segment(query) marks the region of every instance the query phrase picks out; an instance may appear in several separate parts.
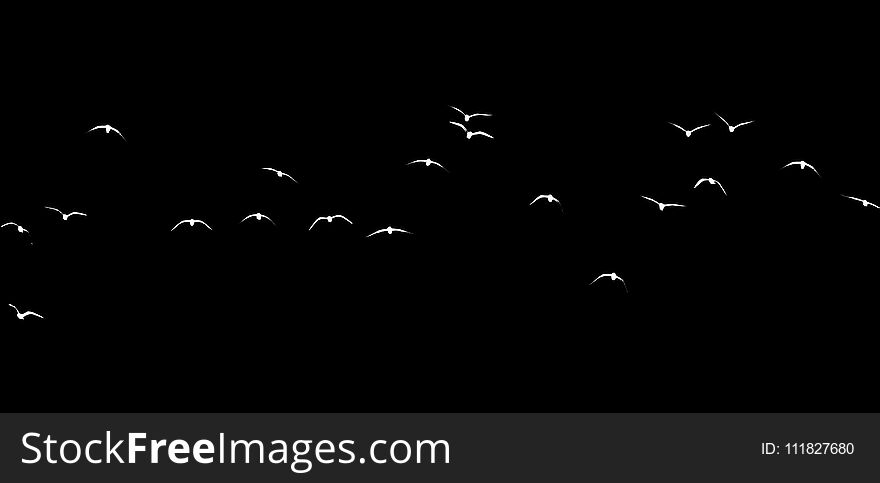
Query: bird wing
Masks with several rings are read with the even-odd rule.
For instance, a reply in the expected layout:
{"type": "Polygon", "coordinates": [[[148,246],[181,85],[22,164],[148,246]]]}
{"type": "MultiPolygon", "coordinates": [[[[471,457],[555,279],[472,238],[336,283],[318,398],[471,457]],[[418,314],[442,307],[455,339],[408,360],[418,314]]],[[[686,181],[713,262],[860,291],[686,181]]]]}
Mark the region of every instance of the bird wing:
{"type": "Polygon", "coordinates": [[[433,164],[435,164],[443,169],[447,172],[449,172],[450,171],[441,164],[437,162],[433,162],[433,164]]]}
{"type": "Polygon", "coordinates": [[[716,112],[715,115],[721,119],[728,127],[730,127],[729,123],[722,117],[716,112]]]}
{"type": "Polygon", "coordinates": [[[384,231],[386,231],[386,229],[380,229],[366,236],[369,237],[370,237],[376,234],[380,233],[384,231]]]}
{"type": "Polygon", "coordinates": [[[335,215],[338,217],[342,219],[343,219],[351,224],[353,224],[353,222],[346,217],[342,215],[335,215]]]}
{"type": "Polygon", "coordinates": [[[208,224],[201,220],[196,220],[197,223],[200,223],[207,227],[209,230],[213,230],[212,229],[208,224]]]}
{"type": "Polygon", "coordinates": [[[532,205],[540,199],[546,196],[547,195],[539,195],[529,204],[532,205]]]}
{"type": "Polygon", "coordinates": [[[8,222],[0,226],[0,228],[5,227],[9,225],[19,226],[16,223],[12,222],[8,222]]]}
{"type": "Polygon", "coordinates": [[[654,203],[659,205],[660,203],[653,199],[642,195],[641,197],[647,200],[654,202],[654,203]]]}
{"type": "Polygon", "coordinates": [[[178,222],[178,224],[177,224],[173,227],[171,231],[172,231],[182,224],[188,221],[184,220],[181,220],[183,221],[178,222]]]}
{"type": "Polygon", "coordinates": [[[700,129],[711,126],[711,124],[707,124],[703,125],[693,129],[692,132],[694,132],[700,129]]]}
{"type": "Polygon", "coordinates": [[[277,173],[278,171],[279,173],[279,170],[272,168],[262,168],[260,169],[272,171],[277,173]]]}
{"type": "Polygon", "coordinates": [[[718,184],[719,188],[723,190],[722,191],[725,195],[725,196],[727,195],[726,191],[720,182],[716,181],[716,184],[718,184]]]}
{"type": "Polygon", "coordinates": [[[450,105],[449,107],[450,107],[455,110],[462,114],[463,116],[467,116],[463,111],[455,107],[450,105]]]}
{"type": "Polygon", "coordinates": [[[44,207],[44,208],[55,211],[63,215],[65,214],[60,210],[59,209],[47,206],[44,207]]]}
{"type": "Polygon", "coordinates": [[[821,176],[817,170],[816,169],[816,168],[811,165],[807,163],[806,166],[807,166],[814,171],[817,175],[821,177],[821,176]]]}
{"type": "Polygon", "coordinates": [[[282,176],[286,176],[296,183],[298,183],[293,177],[288,174],[282,172],[282,176]]]}
{"type": "Polygon", "coordinates": [[[123,140],[127,140],[125,138],[118,129],[114,128],[111,125],[110,130],[116,132],[123,140]]]}
{"type": "Polygon", "coordinates": [[[242,223],[248,219],[257,215],[253,214],[252,214],[247,216],[240,221],[240,223],[242,223]]]}
{"type": "Polygon", "coordinates": [[[77,212],[76,211],[69,213],[68,216],[76,215],[87,216],[87,214],[81,212],[77,212]]]}
{"type": "Polygon", "coordinates": [[[309,232],[317,223],[317,222],[323,219],[323,217],[318,217],[311,225],[308,230],[309,232]]]}
{"type": "Polygon", "coordinates": [[[467,132],[467,129],[463,124],[455,122],[450,121],[449,123],[453,125],[455,125],[461,128],[466,132],[467,132]]]}
{"type": "Polygon", "coordinates": [[[591,285],[600,279],[607,276],[607,274],[602,274],[592,281],[590,284],[591,285]]]}
{"type": "Polygon", "coordinates": [[[418,163],[423,163],[427,164],[427,162],[423,160],[417,160],[407,163],[406,164],[406,165],[410,165],[418,163]]]}
{"type": "Polygon", "coordinates": [[[94,131],[94,130],[103,128],[106,126],[96,126],[91,129],[87,131],[87,133],[90,132],[94,131]]]}
{"type": "Polygon", "coordinates": [[[863,202],[866,200],[861,200],[861,199],[846,195],[840,195],[842,196],[846,198],[847,198],[861,202],[863,202]]]}
{"type": "Polygon", "coordinates": [[[681,207],[685,207],[685,205],[681,204],[669,203],[664,205],[668,206],[681,207]]]}
{"type": "Polygon", "coordinates": [[[676,124],[671,122],[669,122],[669,124],[674,126],[683,131],[683,132],[687,132],[687,130],[676,124]]]}
{"type": "Polygon", "coordinates": [[[493,114],[483,113],[474,113],[476,114],[471,114],[470,117],[481,117],[479,116],[486,117],[491,117],[492,115],[493,114]]]}
{"type": "Polygon", "coordinates": [[[403,233],[412,234],[412,233],[406,230],[396,228],[392,228],[392,232],[401,232],[403,233]]]}
{"type": "Polygon", "coordinates": [[[626,293],[628,293],[628,288],[625,282],[622,278],[618,277],[618,278],[624,285],[626,293]]]}
{"type": "Polygon", "coordinates": [[[708,180],[705,178],[701,178],[703,179],[698,180],[694,187],[695,188],[701,184],[703,182],[708,180]]]}
{"type": "Polygon", "coordinates": [[[791,162],[779,169],[783,169],[792,165],[796,165],[800,163],[798,162],[791,162]]]}
{"type": "Polygon", "coordinates": [[[277,224],[269,217],[265,215],[262,215],[274,225],[272,226],[277,226],[277,224]]]}
{"type": "Polygon", "coordinates": [[[872,206],[876,208],[880,209],[880,206],[877,205],[871,202],[867,202],[869,206],[872,206]]]}
{"type": "Polygon", "coordinates": [[[472,132],[472,135],[482,135],[487,137],[491,139],[494,139],[493,136],[481,131],[475,131],[477,132],[472,132]]]}
{"type": "Polygon", "coordinates": [[[741,126],[743,126],[754,122],[754,120],[750,120],[752,121],[748,121],[740,123],[732,127],[735,129],[741,126]]]}
{"type": "Polygon", "coordinates": [[[7,304],[11,307],[18,313],[19,313],[18,309],[12,304],[7,304]]]}
{"type": "Polygon", "coordinates": [[[40,315],[36,313],[31,311],[28,311],[24,313],[23,312],[22,317],[25,317],[29,315],[32,315],[42,319],[44,318],[40,315]]]}

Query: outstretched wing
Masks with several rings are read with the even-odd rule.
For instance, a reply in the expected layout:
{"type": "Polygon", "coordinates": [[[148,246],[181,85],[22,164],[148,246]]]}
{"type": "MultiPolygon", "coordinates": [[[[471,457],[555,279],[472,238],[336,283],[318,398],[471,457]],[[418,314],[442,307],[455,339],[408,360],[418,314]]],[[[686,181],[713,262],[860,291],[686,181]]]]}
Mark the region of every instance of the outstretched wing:
{"type": "Polygon", "coordinates": [[[125,138],[118,129],[111,127],[110,126],[110,130],[116,132],[125,142],[126,140],[125,138]]]}
{"type": "Polygon", "coordinates": [[[685,207],[685,205],[681,204],[669,203],[664,205],[666,206],[681,207],[685,207]]]}
{"type": "Polygon", "coordinates": [[[491,139],[494,139],[493,136],[481,131],[475,131],[477,132],[472,132],[472,135],[480,135],[485,136],[491,139]]]}
{"type": "Polygon", "coordinates": [[[386,231],[386,229],[380,229],[366,236],[369,237],[370,237],[379,233],[386,231]]]}
{"type": "Polygon", "coordinates": [[[878,209],[880,209],[880,206],[877,205],[871,202],[867,202],[868,205],[878,209]]]}
{"type": "Polygon", "coordinates": [[[623,283],[625,288],[625,292],[628,293],[628,288],[625,282],[622,278],[618,277],[619,280],[623,283]]]}
{"type": "Polygon", "coordinates": [[[726,191],[723,186],[720,182],[716,181],[716,183],[722,191],[723,192],[726,197],[727,195],[726,191]]]}
{"type": "Polygon", "coordinates": [[[600,279],[607,276],[606,274],[602,274],[592,281],[590,284],[591,285],[600,279]]]}
{"type": "Polygon", "coordinates": [[[440,167],[440,168],[444,169],[444,171],[448,172],[450,171],[441,164],[437,162],[433,162],[432,164],[434,164],[440,167]]]}
{"type": "Polygon", "coordinates": [[[70,213],[69,212],[68,216],[77,215],[83,216],[87,216],[87,214],[81,212],[77,212],[75,211],[70,213]]]}
{"type": "Polygon", "coordinates": [[[799,165],[800,162],[791,162],[785,165],[781,168],[779,169],[783,169],[785,168],[794,165],[799,165]]]}
{"type": "Polygon", "coordinates": [[[182,224],[188,221],[184,220],[183,220],[179,222],[172,228],[171,232],[172,231],[182,224]]]}
{"type": "Polygon", "coordinates": [[[673,126],[676,127],[684,132],[687,132],[687,130],[676,124],[671,122],[668,123],[673,126]]]}
{"type": "Polygon", "coordinates": [[[544,195],[539,195],[529,204],[530,206],[532,205],[540,199],[546,196],[544,195]]]}
{"type": "Polygon", "coordinates": [[[335,215],[338,217],[345,220],[346,221],[351,224],[353,224],[353,222],[346,217],[342,215],[335,215]]]}
{"type": "Polygon", "coordinates": [[[260,169],[267,170],[277,173],[279,172],[279,170],[272,168],[264,168],[266,167],[260,169]]]}
{"type": "Polygon", "coordinates": [[[293,177],[288,174],[282,172],[282,176],[286,176],[287,177],[296,183],[298,183],[293,177]]]}
{"type": "Polygon", "coordinates": [[[708,180],[705,178],[703,178],[699,180],[698,181],[694,186],[695,189],[697,187],[703,182],[708,180]]]}
{"type": "Polygon", "coordinates": [[[817,175],[821,177],[820,173],[816,170],[816,168],[809,164],[806,164],[810,169],[814,171],[817,175]]]}
{"type": "Polygon", "coordinates": [[[106,127],[104,126],[96,126],[86,132],[91,132],[97,129],[102,129],[106,127]]]}
{"type": "Polygon", "coordinates": [[[467,116],[463,111],[455,107],[450,105],[449,107],[457,111],[464,116],[467,116]]]}
{"type": "Polygon", "coordinates": [[[653,199],[649,197],[644,196],[642,195],[641,197],[647,200],[654,202],[656,204],[660,205],[660,203],[653,199]]]}
{"type": "Polygon", "coordinates": [[[28,311],[23,314],[22,313],[22,317],[27,317],[28,315],[32,315],[37,317],[41,319],[43,319],[44,318],[40,315],[36,313],[31,311],[28,311]]]}
{"type": "Polygon", "coordinates": [[[208,224],[201,220],[196,220],[197,223],[200,223],[207,227],[209,230],[213,230],[212,229],[208,224]]]}
{"type": "Polygon", "coordinates": [[[19,313],[18,309],[12,304],[7,304],[11,307],[18,313],[19,313]]]}
{"type": "Polygon", "coordinates": [[[729,128],[730,126],[730,124],[722,117],[716,112],[715,115],[721,119],[729,128]]]}
{"type": "Polygon", "coordinates": [[[47,206],[44,207],[44,208],[55,211],[63,215],[65,214],[60,210],[59,209],[47,206]]]}
{"type": "Polygon", "coordinates": [[[467,129],[463,124],[455,122],[450,121],[449,123],[457,126],[464,130],[466,133],[467,131],[467,129]]]}
{"type": "Polygon", "coordinates": [[[707,124],[703,125],[693,129],[692,132],[694,132],[703,128],[711,126],[711,124],[707,124]]]}
{"type": "Polygon", "coordinates": [[[471,114],[470,117],[491,117],[492,115],[493,114],[483,113],[474,113],[476,114],[471,114]]]}
{"type": "Polygon", "coordinates": [[[743,126],[754,122],[754,120],[750,120],[752,121],[748,121],[740,123],[732,127],[735,129],[741,126],[743,126]]]}
{"type": "Polygon", "coordinates": [[[12,222],[8,222],[0,226],[0,228],[5,227],[9,225],[19,226],[12,222]]]}
{"type": "Polygon", "coordinates": [[[242,223],[248,219],[257,216],[254,214],[252,214],[247,216],[240,221],[240,223],[242,223]]]}
{"type": "Polygon", "coordinates": [[[325,218],[321,217],[318,217],[311,225],[308,230],[309,232],[317,223],[317,222],[325,218]]]}

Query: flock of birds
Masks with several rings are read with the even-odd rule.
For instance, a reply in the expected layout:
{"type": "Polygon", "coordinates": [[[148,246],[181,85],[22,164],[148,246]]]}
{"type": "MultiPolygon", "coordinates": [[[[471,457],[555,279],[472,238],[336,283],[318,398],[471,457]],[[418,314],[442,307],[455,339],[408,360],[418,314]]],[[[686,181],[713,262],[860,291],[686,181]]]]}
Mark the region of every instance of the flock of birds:
{"type": "MultiPolygon", "coordinates": [[[[463,130],[468,141],[477,135],[494,140],[493,136],[483,131],[471,131],[466,124],[449,120],[450,125],[455,125],[463,130]]],[[[353,225],[352,221],[344,215],[335,214],[319,217],[308,227],[309,232],[320,222],[332,223],[336,218],[353,225]]],[[[600,274],[588,285],[592,285],[601,279],[606,278],[613,282],[620,282],[627,294],[628,288],[623,278],[613,272],[600,274]]],[[[180,226],[195,227],[196,224],[202,225],[209,230],[213,230],[204,220],[190,218],[180,221],[171,228],[172,232],[180,226]]],[[[413,234],[405,229],[388,226],[366,235],[367,238],[380,234],[391,235],[395,233],[413,234]]],[[[66,213],[56,207],[46,206],[44,208],[58,213],[63,221],[69,221],[72,216],[88,217],[86,213],[75,211],[66,213]]],[[[704,183],[716,187],[727,197],[727,192],[720,182],[710,177],[698,179],[694,186],[694,190],[704,183]]],[[[797,166],[802,170],[808,168],[821,178],[819,171],[805,160],[788,162],[781,169],[797,166]]],[[[533,205],[542,199],[549,203],[556,203],[562,212],[562,202],[551,193],[538,195],[529,205],[533,205]]],[[[642,199],[655,203],[661,212],[669,207],[685,208],[685,204],[660,202],[650,197],[642,195],[642,199]]],[[[106,134],[114,133],[126,141],[122,133],[111,125],[107,124],[94,127],[86,132],[102,131],[106,134]]],[[[712,126],[711,122],[688,130],[678,124],[670,122],[669,124],[681,130],[688,139],[697,131],[712,126]]],[[[734,133],[736,129],[752,124],[754,120],[745,121],[732,125],[716,112],[715,114],[727,127],[729,133],[734,133]]],[[[450,172],[441,164],[428,158],[411,161],[405,165],[422,164],[426,167],[436,166],[444,171],[450,172]]],[[[248,215],[239,223],[252,219],[258,222],[265,220],[277,227],[276,223],[269,217],[259,212],[248,215]]],[[[484,113],[468,114],[453,106],[448,106],[462,115],[465,123],[476,117],[492,117],[492,114],[484,113]]],[[[29,316],[44,318],[39,314],[30,310],[22,312],[13,304],[8,305],[15,310],[18,319],[22,320],[29,316]]],[[[270,171],[279,178],[289,178],[294,184],[299,182],[290,175],[276,168],[266,167],[261,170],[270,171]]],[[[877,204],[850,195],[840,195],[846,198],[859,202],[864,207],[880,208],[877,204]]],[[[30,233],[27,229],[17,223],[11,221],[1,224],[0,228],[13,227],[21,234],[30,233]]]]}

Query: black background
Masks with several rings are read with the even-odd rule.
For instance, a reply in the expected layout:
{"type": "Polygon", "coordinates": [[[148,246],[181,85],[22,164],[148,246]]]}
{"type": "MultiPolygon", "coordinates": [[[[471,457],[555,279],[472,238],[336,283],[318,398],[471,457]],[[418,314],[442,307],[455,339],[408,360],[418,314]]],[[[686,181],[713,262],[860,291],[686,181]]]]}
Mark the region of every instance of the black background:
{"type": "Polygon", "coordinates": [[[768,34],[745,22],[690,32],[677,24],[577,21],[561,11],[546,17],[482,17],[438,26],[421,16],[405,21],[339,23],[305,15],[284,26],[268,12],[255,19],[125,31],[137,23],[133,15],[110,31],[85,29],[66,36],[23,35],[9,62],[2,120],[3,160],[0,170],[0,222],[14,220],[32,231],[24,237],[7,228],[0,233],[3,301],[46,316],[17,321],[11,308],[3,318],[6,403],[16,410],[391,410],[541,410],[852,410],[876,407],[866,384],[874,369],[869,338],[876,305],[880,210],[864,208],[841,193],[880,202],[874,145],[877,79],[857,27],[840,34],[792,21],[768,34]],[[462,121],[449,106],[495,114],[468,124],[496,137],[467,139],[448,121],[462,121]],[[626,280],[630,293],[606,280],[589,287],[596,275],[614,271],[626,280]],[[354,223],[321,224],[307,231],[316,216],[346,214],[354,223]],[[713,124],[689,139],[669,124],[713,124]],[[661,213],[640,195],[689,206],[661,213]],[[169,232],[183,218],[205,219],[215,230],[185,227],[169,232]],[[128,140],[86,130],[104,122],[119,128],[128,140]],[[64,222],[44,204],[90,215],[64,222]],[[391,224],[415,235],[364,236],[391,224]],[[779,167],[804,158],[823,174],[779,167]],[[729,197],[706,185],[692,189],[702,176],[720,180],[729,197]],[[405,163],[427,157],[442,163],[450,172],[405,163]],[[257,210],[279,225],[238,222],[257,210]],[[730,134],[713,112],[732,122],[756,121],[730,134]],[[529,201],[546,192],[560,198],[563,207],[529,201]],[[281,168],[299,181],[279,180],[261,167],[281,168]]]}

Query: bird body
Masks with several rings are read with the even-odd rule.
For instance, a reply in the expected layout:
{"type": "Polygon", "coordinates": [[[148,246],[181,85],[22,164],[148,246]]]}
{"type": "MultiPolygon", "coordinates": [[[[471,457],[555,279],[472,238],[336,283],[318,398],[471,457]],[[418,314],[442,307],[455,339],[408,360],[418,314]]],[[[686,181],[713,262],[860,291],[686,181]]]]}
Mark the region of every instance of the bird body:
{"type": "Polygon", "coordinates": [[[464,122],[468,122],[472,117],[477,117],[481,116],[486,117],[490,117],[493,115],[491,114],[481,113],[467,114],[465,113],[461,110],[453,106],[448,106],[462,114],[464,117],[464,122]]]}
{"type": "Polygon", "coordinates": [[[29,233],[29,231],[16,223],[12,222],[8,222],[1,225],[0,224],[0,228],[2,228],[8,226],[13,226],[17,227],[18,234],[19,233],[29,233]]]}
{"type": "Polygon", "coordinates": [[[602,274],[592,281],[590,284],[591,285],[600,279],[605,277],[609,278],[613,281],[620,281],[624,285],[626,293],[628,293],[628,289],[626,284],[624,280],[615,273],[613,272],[611,273],[602,274]]]}
{"type": "Polygon", "coordinates": [[[394,228],[390,226],[376,231],[366,236],[369,237],[381,233],[386,233],[390,235],[395,232],[399,232],[404,233],[411,234],[411,232],[402,229],[394,228]]]}
{"type": "Polygon", "coordinates": [[[55,211],[61,214],[63,222],[68,220],[70,216],[75,215],[83,216],[87,216],[85,213],[79,212],[74,211],[66,214],[64,213],[60,210],[56,208],[45,206],[45,208],[50,210],[55,211]]]}
{"type": "Polygon", "coordinates": [[[719,114],[715,113],[717,117],[719,117],[727,126],[730,133],[733,133],[736,129],[740,127],[755,122],[752,120],[748,121],[737,124],[732,126],[722,117],[719,114]]]}
{"type": "Polygon", "coordinates": [[[86,132],[91,132],[99,129],[103,129],[108,135],[111,131],[117,133],[124,140],[126,139],[125,138],[118,129],[115,128],[108,124],[106,125],[102,125],[96,126],[88,131],[86,132]]]}
{"type": "Polygon", "coordinates": [[[651,198],[644,196],[642,196],[642,198],[653,202],[658,205],[659,209],[661,212],[667,207],[684,207],[686,206],[682,204],[668,203],[662,203],[655,200],[651,198]]]}
{"type": "Polygon", "coordinates": [[[450,124],[455,125],[461,128],[465,131],[466,135],[466,139],[471,139],[473,136],[480,135],[487,137],[494,140],[493,136],[481,131],[472,132],[467,129],[463,124],[455,122],[450,122],[450,124]]]}
{"type": "Polygon", "coordinates": [[[704,182],[708,182],[711,185],[716,185],[721,189],[725,196],[727,195],[726,191],[722,185],[717,181],[712,178],[702,178],[695,184],[694,188],[698,187],[698,186],[704,182]]]}
{"type": "Polygon", "coordinates": [[[795,161],[787,164],[781,168],[779,169],[784,169],[787,167],[794,165],[799,165],[801,169],[802,170],[808,167],[821,177],[821,176],[818,172],[813,166],[808,163],[804,161],[795,161]]]}
{"type": "Polygon", "coordinates": [[[22,320],[29,315],[39,317],[37,318],[43,319],[43,317],[35,312],[29,311],[22,313],[15,306],[11,304],[7,304],[11,307],[16,311],[17,317],[20,320],[22,320]]]}
{"type": "Polygon", "coordinates": [[[276,169],[272,168],[261,168],[264,170],[268,170],[273,172],[276,173],[277,177],[281,178],[285,176],[287,177],[296,183],[298,183],[293,177],[288,174],[276,169]]]}
{"type": "Polygon", "coordinates": [[[171,230],[172,231],[182,224],[187,223],[192,227],[193,226],[197,223],[203,224],[205,226],[210,230],[212,230],[212,229],[208,224],[201,220],[193,219],[186,219],[188,220],[183,220],[176,224],[171,230]]]}
{"type": "Polygon", "coordinates": [[[447,169],[441,164],[428,158],[429,159],[420,160],[416,160],[406,164],[409,165],[413,165],[411,164],[421,163],[425,164],[426,167],[431,167],[429,166],[435,165],[441,168],[445,171],[449,172],[449,170],[447,169]]]}
{"type": "Polygon", "coordinates": [[[262,214],[258,212],[247,216],[243,219],[242,219],[240,223],[242,223],[246,220],[250,218],[254,218],[258,221],[260,221],[264,218],[272,223],[272,224],[277,226],[273,220],[267,216],[262,214]]]}
{"type": "Polygon", "coordinates": [[[324,220],[330,223],[336,218],[340,218],[345,220],[350,224],[354,224],[348,218],[342,215],[336,215],[322,216],[317,218],[312,224],[309,228],[309,231],[320,221],[324,220]]]}
{"type": "Polygon", "coordinates": [[[712,124],[708,124],[702,125],[690,130],[684,128],[677,124],[673,123],[668,123],[683,131],[688,138],[696,131],[709,126],[712,124]]]}
{"type": "Polygon", "coordinates": [[[865,207],[872,206],[872,207],[880,209],[880,206],[866,200],[850,196],[844,195],[841,196],[860,202],[864,208],[865,207]]]}

